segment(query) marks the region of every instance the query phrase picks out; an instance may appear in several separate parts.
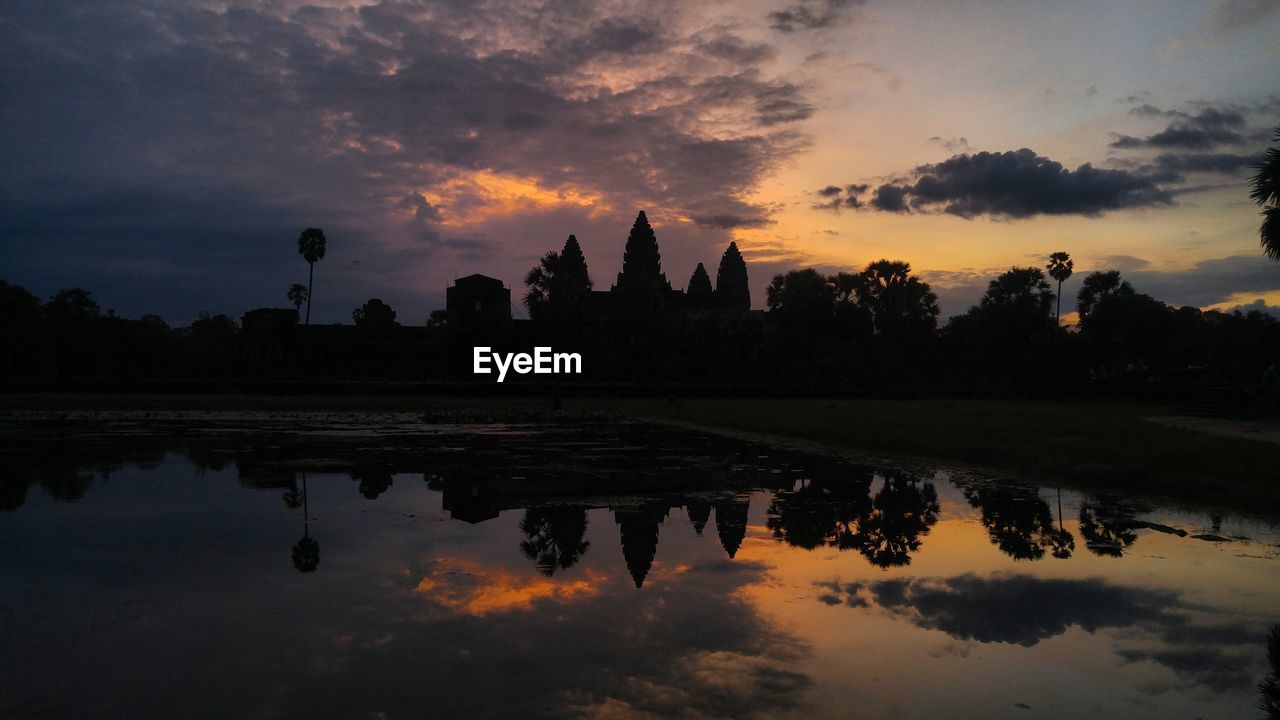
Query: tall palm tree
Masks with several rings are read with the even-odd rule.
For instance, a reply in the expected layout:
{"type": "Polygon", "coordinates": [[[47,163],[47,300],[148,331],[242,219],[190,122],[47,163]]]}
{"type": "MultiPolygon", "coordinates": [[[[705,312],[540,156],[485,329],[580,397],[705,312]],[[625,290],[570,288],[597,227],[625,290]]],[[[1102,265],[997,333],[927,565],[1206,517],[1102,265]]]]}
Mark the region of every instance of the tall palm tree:
{"type": "Polygon", "coordinates": [[[319,228],[306,228],[300,234],[297,241],[299,254],[309,263],[310,268],[307,289],[307,303],[306,324],[309,325],[310,305],[312,294],[314,271],[314,264],[325,257],[326,240],[323,230],[319,228]]]}
{"type": "MultiPolygon", "coordinates": [[[[1250,165],[1259,172],[1251,178],[1251,198],[1263,209],[1262,213],[1264,217],[1260,230],[1260,241],[1265,254],[1276,260],[1280,260],[1280,147],[1273,146],[1267,149],[1259,160],[1250,165]]],[[[1273,142],[1280,144],[1280,127],[1277,126],[1273,142]]]]}
{"type": "Polygon", "coordinates": [[[309,296],[309,292],[307,287],[299,283],[295,283],[291,285],[286,297],[294,304],[296,309],[300,311],[303,304],[307,302],[309,296]]]}
{"type": "Polygon", "coordinates": [[[1051,254],[1047,268],[1049,274],[1057,283],[1057,306],[1055,318],[1060,327],[1061,295],[1062,284],[1072,275],[1073,263],[1068,253],[1064,251],[1059,251],[1051,254]]]}

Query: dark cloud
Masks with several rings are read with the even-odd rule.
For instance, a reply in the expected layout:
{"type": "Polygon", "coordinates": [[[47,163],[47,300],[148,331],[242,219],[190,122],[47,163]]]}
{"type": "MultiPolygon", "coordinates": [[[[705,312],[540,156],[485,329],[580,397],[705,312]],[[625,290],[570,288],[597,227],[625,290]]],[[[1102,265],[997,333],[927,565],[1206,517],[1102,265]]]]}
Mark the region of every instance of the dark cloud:
{"type": "Polygon", "coordinates": [[[1237,256],[1201,261],[1189,269],[1166,271],[1143,269],[1125,273],[1125,277],[1133,284],[1136,290],[1175,306],[1189,305],[1199,307],[1225,302],[1237,293],[1262,293],[1280,290],[1280,275],[1276,271],[1275,262],[1260,254],[1237,256]]]}
{"type": "Polygon", "coordinates": [[[956,639],[1007,643],[1029,646],[1062,633],[1074,625],[1091,633],[1103,627],[1126,627],[1169,607],[1176,597],[1170,593],[1117,586],[1098,580],[1043,579],[1022,575],[999,575],[986,578],[968,574],[946,579],[919,578],[881,581],[870,584],[865,591],[879,607],[909,617],[917,626],[944,631],[956,639]]]}
{"type": "Polygon", "coordinates": [[[919,628],[942,631],[957,641],[1010,644],[1031,647],[1076,627],[1090,633],[1111,630],[1115,654],[1127,662],[1153,662],[1170,670],[1186,684],[1204,687],[1215,692],[1237,692],[1252,685],[1260,640],[1265,634],[1265,624],[1222,618],[1185,603],[1176,592],[1151,588],[1122,586],[1099,579],[1062,579],[1000,573],[984,577],[972,574],[943,578],[914,577],[863,583],[819,583],[819,600],[828,605],[879,610],[906,619],[919,628]]]}
{"type": "Polygon", "coordinates": [[[769,12],[767,19],[772,28],[784,32],[821,29],[831,27],[844,17],[851,8],[865,4],[865,0],[804,0],[778,11],[769,12]]]}
{"type": "Polygon", "coordinates": [[[843,208],[857,209],[864,206],[861,196],[870,188],[868,184],[850,184],[842,188],[841,186],[830,185],[815,192],[820,201],[812,205],[813,209],[826,210],[837,212],[843,208]]]}
{"type": "Polygon", "coordinates": [[[1151,267],[1151,262],[1143,258],[1122,254],[1104,256],[1101,260],[1101,266],[1109,270],[1114,269],[1125,273],[1145,269],[1151,267]]]}
{"type": "Polygon", "coordinates": [[[750,43],[737,36],[727,33],[721,33],[705,39],[699,38],[696,46],[698,50],[719,59],[740,63],[752,65],[773,59],[777,53],[776,49],[770,45],[759,43],[750,43]]]}
{"type": "Polygon", "coordinates": [[[44,294],[62,285],[87,285],[128,314],[159,310],[181,322],[202,307],[236,313],[253,304],[276,304],[302,271],[291,242],[303,226],[322,226],[330,237],[330,256],[317,270],[317,310],[325,320],[349,317],[351,300],[377,295],[395,303],[424,303],[424,286],[436,291],[462,266],[517,281],[523,260],[549,248],[548,239],[577,231],[595,262],[615,262],[634,211],[642,206],[700,220],[700,231],[658,221],[665,254],[688,266],[727,241],[727,229],[767,223],[772,209],[746,200],[764,178],[809,142],[795,126],[814,111],[802,86],[763,73],[774,51],[721,30],[700,31],[681,4],[572,5],[489,2],[441,5],[395,0],[349,9],[274,3],[161,3],[135,0],[85,6],[74,2],[0,6],[0,85],[14,102],[0,102],[0,263],[6,277],[44,294]],[[504,205],[512,191],[476,184],[479,172],[536,186],[536,197],[589,193],[578,206],[504,205]],[[177,277],[185,292],[158,296],[177,277]]]}
{"type": "Polygon", "coordinates": [[[1163,115],[1175,118],[1164,130],[1143,138],[1127,135],[1119,135],[1109,145],[1118,149],[1130,149],[1148,147],[1161,149],[1202,150],[1225,144],[1238,144],[1244,141],[1245,118],[1239,111],[1232,109],[1208,107],[1193,115],[1177,111],[1163,111],[1150,105],[1144,105],[1130,111],[1136,115],[1145,116],[1163,115]]]}
{"type": "Polygon", "coordinates": [[[904,186],[892,184],[883,184],[877,187],[870,202],[871,207],[882,211],[900,213],[908,211],[906,200],[908,189],[904,186]]]}
{"type": "Polygon", "coordinates": [[[1272,0],[1220,0],[1214,6],[1210,15],[1210,26],[1213,31],[1220,33],[1225,33],[1252,26],[1265,20],[1268,15],[1280,12],[1280,4],[1272,0]]]}
{"type": "Polygon", "coordinates": [[[1016,151],[958,154],[941,163],[917,166],[907,179],[883,184],[877,188],[870,203],[873,208],[888,212],[939,211],[967,218],[983,215],[998,217],[1023,218],[1039,215],[1058,215],[1071,214],[1093,216],[1112,210],[1169,205],[1173,195],[1153,178],[1143,173],[1116,169],[1100,169],[1086,163],[1075,170],[1066,169],[1062,164],[1024,148],[1016,151]]]}

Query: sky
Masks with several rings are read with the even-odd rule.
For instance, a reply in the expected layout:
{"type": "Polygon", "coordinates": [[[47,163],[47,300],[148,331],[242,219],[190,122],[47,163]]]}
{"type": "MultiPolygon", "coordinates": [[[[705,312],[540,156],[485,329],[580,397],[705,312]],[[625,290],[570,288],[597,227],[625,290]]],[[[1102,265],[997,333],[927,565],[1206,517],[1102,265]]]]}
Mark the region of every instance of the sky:
{"type": "Polygon", "coordinates": [[[203,311],[238,316],[252,307],[287,306],[286,289],[308,277],[294,242],[303,227],[323,227],[329,250],[315,270],[313,322],[350,322],[351,311],[372,296],[390,302],[402,324],[422,324],[454,278],[477,272],[501,278],[518,298],[527,268],[576,233],[598,290],[614,284],[631,221],[642,208],[655,226],[668,279],[682,289],[698,262],[713,270],[730,240],[744,250],[756,308],[772,275],[796,267],[854,271],[881,257],[908,261],[939,293],[944,316],[963,313],[996,274],[1012,266],[1042,265],[1053,250],[1071,252],[1077,273],[1064,287],[1064,314],[1088,270],[1117,268],[1140,290],[1174,305],[1280,310],[1280,265],[1263,257],[1258,245],[1259,212],[1247,196],[1248,163],[1267,147],[1280,120],[1280,2],[1273,0],[1078,2],[803,0],[703,2],[321,1],[50,0],[0,5],[0,277],[44,297],[77,285],[125,317],[154,313],[183,326],[203,311]]]}

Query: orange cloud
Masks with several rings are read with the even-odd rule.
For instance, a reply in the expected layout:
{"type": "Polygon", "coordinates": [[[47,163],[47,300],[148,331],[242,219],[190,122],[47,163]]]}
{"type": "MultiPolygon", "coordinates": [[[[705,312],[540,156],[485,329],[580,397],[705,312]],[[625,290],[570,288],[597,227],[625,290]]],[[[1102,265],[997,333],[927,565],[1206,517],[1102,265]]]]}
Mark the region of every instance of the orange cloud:
{"type": "Polygon", "coordinates": [[[431,573],[420,580],[413,591],[439,606],[457,613],[481,616],[496,612],[507,612],[531,607],[535,600],[548,599],[563,601],[595,595],[607,577],[588,571],[585,579],[566,581],[543,577],[527,578],[502,569],[490,570],[476,562],[451,558],[442,558],[437,561],[431,573]]]}
{"type": "Polygon", "coordinates": [[[536,179],[482,170],[457,177],[419,193],[431,204],[441,209],[443,226],[460,227],[497,217],[511,216],[522,212],[568,206],[588,209],[590,215],[610,212],[611,208],[600,194],[570,186],[554,189],[541,186],[536,179]]]}

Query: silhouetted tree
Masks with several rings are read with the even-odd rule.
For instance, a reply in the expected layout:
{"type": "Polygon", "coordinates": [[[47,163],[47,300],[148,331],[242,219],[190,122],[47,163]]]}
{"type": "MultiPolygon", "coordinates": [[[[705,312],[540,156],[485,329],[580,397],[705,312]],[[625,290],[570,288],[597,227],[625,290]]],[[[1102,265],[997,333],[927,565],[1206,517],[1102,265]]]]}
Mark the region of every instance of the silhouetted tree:
{"type": "Polygon", "coordinates": [[[569,507],[527,508],[519,527],[527,539],[520,544],[522,550],[543,575],[550,577],[558,570],[570,568],[580,560],[590,546],[585,539],[588,521],[585,509],[569,507]]]}
{"type": "Polygon", "coordinates": [[[448,311],[445,309],[439,309],[431,311],[425,324],[428,327],[443,327],[447,325],[448,317],[448,311]]]}
{"type": "Polygon", "coordinates": [[[869,311],[873,319],[876,334],[892,342],[901,343],[930,336],[936,328],[936,320],[940,311],[936,294],[932,292],[930,286],[911,273],[909,263],[882,259],[868,265],[860,274],[861,281],[855,285],[858,302],[869,311]]]}
{"type": "Polygon", "coordinates": [[[574,235],[569,235],[562,252],[547,252],[535,267],[527,273],[524,281],[527,288],[525,302],[533,320],[552,326],[556,331],[563,331],[567,327],[581,322],[592,287],[584,256],[574,235]]]}
{"type": "Polygon", "coordinates": [[[38,298],[24,288],[0,280],[0,347],[3,347],[2,367],[13,373],[32,372],[39,370],[44,319],[44,311],[38,298]]]}
{"type": "Polygon", "coordinates": [[[771,312],[776,312],[789,321],[800,322],[810,326],[818,325],[834,317],[835,299],[835,291],[824,276],[813,268],[790,270],[785,274],[776,275],[767,289],[767,306],[771,312]]]}
{"type": "Polygon", "coordinates": [[[307,308],[305,324],[309,325],[310,311],[311,302],[313,295],[314,265],[325,257],[326,247],[327,242],[322,229],[318,228],[306,228],[300,234],[297,241],[298,253],[309,263],[309,279],[307,287],[307,308]]]}
{"type": "Polygon", "coordinates": [[[751,302],[746,264],[735,242],[731,242],[723,254],[717,272],[715,295],[717,306],[728,311],[745,313],[750,310],[751,302]]]}
{"type": "Polygon", "coordinates": [[[398,326],[396,319],[397,313],[388,305],[379,298],[371,298],[361,307],[356,309],[351,313],[355,326],[372,330],[384,330],[398,326]]]}
{"type": "Polygon", "coordinates": [[[1040,268],[1028,267],[1022,268],[1014,267],[990,282],[987,291],[980,301],[979,310],[986,324],[996,335],[1013,344],[1024,344],[1044,334],[1051,326],[1050,310],[1053,299],[1052,290],[1040,268]]]}
{"type": "Polygon", "coordinates": [[[696,303],[702,303],[711,299],[713,295],[713,289],[711,283],[710,277],[702,263],[698,263],[689,281],[686,293],[689,299],[696,303]]]}
{"type": "Polygon", "coordinates": [[[1051,253],[1047,268],[1050,277],[1057,281],[1056,306],[1055,319],[1057,325],[1061,326],[1061,286],[1073,273],[1073,262],[1068,253],[1061,251],[1051,253]]]}
{"type": "Polygon", "coordinates": [[[303,304],[307,302],[309,292],[306,286],[298,283],[293,283],[287,293],[288,300],[300,311],[303,304]]]}
{"type": "Polygon", "coordinates": [[[1114,295],[1134,295],[1134,289],[1128,282],[1123,280],[1119,271],[1115,270],[1096,271],[1086,276],[1077,295],[1078,311],[1082,324],[1084,320],[1092,311],[1098,302],[1107,297],[1114,295]]]}
{"type": "MultiPolygon", "coordinates": [[[[1258,172],[1250,179],[1251,189],[1250,197],[1262,208],[1263,221],[1260,227],[1260,242],[1265,254],[1274,260],[1280,260],[1280,147],[1273,146],[1267,149],[1260,159],[1250,165],[1258,172]]],[[[1280,127],[1276,127],[1273,143],[1280,143],[1280,127]]]]}

